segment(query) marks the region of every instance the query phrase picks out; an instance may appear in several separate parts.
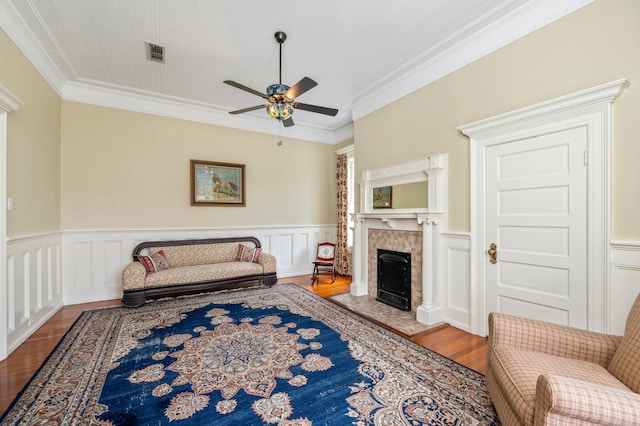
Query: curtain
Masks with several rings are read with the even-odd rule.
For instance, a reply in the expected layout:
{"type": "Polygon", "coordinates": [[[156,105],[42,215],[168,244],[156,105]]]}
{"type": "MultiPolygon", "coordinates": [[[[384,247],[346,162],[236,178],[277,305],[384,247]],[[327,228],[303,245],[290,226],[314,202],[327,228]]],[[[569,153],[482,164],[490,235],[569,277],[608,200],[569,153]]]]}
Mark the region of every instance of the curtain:
{"type": "Polygon", "coordinates": [[[337,156],[337,170],[336,174],[337,188],[337,230],[336,253],[336,272],[341,275],[349,275],[351,258],[348,248],[348,240],[347,236],[348,224],[348,161],[347,154],[341,154],[337,156]]]}

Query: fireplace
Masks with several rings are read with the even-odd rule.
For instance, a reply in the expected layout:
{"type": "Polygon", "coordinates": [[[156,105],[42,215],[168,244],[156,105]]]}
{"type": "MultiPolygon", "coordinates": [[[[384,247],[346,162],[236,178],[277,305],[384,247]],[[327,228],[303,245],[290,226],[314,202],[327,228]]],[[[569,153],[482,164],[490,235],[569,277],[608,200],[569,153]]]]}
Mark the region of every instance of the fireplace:
{"type": "Polygon", "coordinates": [[[376,300],[405,311],[411,311],[411,254],[383,249],[377,249],[377,274],[378,278],[377,295],[376,300]]]}
{"type": "Polygon", "coordinates": [[[448,190],[447,185],[448,179],[447,154],[434,154],[427,157],[379,168],[361,171],[360,188],[360,212],[354,215],[353,279],[351,286],[351,295],[356,296],[368,295],[373,298],[378,298],[377,267],[378,269],[377,249],[395,250],[411,254],[410,272],[411,292],[408,303],[418,322],[429,325],[442,321],[443,282],[446,278],[440,268],[445,261],[442,251],[442,235],[447,229],[448,190]],[[373,190],[376,188],[420,182],[427,181],[427,208],[408,208],[398,204],[389,209],[374,209],[373,204],[373,190]]]}

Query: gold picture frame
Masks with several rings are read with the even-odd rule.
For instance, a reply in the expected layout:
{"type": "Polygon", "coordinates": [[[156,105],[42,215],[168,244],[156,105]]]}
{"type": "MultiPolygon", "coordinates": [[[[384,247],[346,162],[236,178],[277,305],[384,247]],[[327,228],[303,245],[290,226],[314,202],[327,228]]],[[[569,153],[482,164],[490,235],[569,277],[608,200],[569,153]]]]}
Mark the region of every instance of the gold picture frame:
{"type": "Polygon", "coordinates": [[[245,181],[245,165],[241,164],[196,160],[190,160],[191,206],[229,206],[244,207],[246,204],[245,181]]]}

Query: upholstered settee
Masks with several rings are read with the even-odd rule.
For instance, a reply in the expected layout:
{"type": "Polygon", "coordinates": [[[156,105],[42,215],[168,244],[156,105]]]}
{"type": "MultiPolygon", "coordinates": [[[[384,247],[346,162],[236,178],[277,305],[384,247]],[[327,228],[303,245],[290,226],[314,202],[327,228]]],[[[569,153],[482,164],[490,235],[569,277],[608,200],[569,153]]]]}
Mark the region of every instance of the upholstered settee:
{"type": "Polygon", "coordinates": [[[146,300],[254,285],[273,285],[277,282],[276,267],[276,260],[273,255],[263,252],[259,240],[253,237],[227,238],[143,242],[135,247],[133,254],[133,262],[126,266],[122,274],[123,296],[123,305],[131,307],[141,306],[146,300]]]}
{"type": "Polygon", "coordinates": [[[495,313],[489,314],[489,330],[486,384],[501,421],[505,425],[639,425],[640,419],[640,296],[638,296],[628,317],[624,336],[613,336],[495,313]]]}

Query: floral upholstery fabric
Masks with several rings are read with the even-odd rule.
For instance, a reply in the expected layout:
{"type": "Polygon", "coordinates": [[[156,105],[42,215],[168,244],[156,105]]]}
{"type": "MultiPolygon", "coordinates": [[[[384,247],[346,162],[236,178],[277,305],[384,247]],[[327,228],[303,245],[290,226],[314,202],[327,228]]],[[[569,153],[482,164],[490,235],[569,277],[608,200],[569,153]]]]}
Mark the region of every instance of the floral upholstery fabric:
{"type": "MultiPolygon", "coordinates": [[[[220,280],[238,277],[276,273],[276,257],[268,253],[261,252],[256,263],[240,262],[236,260],[239,245],[238,241],[208,244],[199,244],[176,246],[154,247],[147,250],[150,256],[162,250],[171,268],[148,274],[142,264],[138,262],[133,262],[126,266],[122,275],[123,291],[141,290],[148,288],[207,281],[220,280]]],[[[255,247],[254,243],[250,241],[240,242],[251,247],[255,247]]]]}
{"type": "Polygon", "coordinates": [[[185,284],[222,279],[254,275],[263,273],[263,269],[261,265],[255,263],[235,262],[231,262],[177,267],[164,270],[151,274],[147,277],[145,285],[148,287],[159,287],[173,285],[177,283],[185,284]]]}
{"type": "MultiPolygon", "coordinates": [[[[238,252],[238,242],[231,242],[229,243],[207,244],[201,244],[178,246],[158,247],[149,249],[150,255],[160,251],[164,251],[167,260],[172,267],[183,266],[187,266],[227,262],[231,262],[235,260],[238,252]]],[[[256,247],[251,241],[241,243],[251,247],[256,247]]]]}
{"type": "Polygon", "coordinates": [[[123,272],[122,277],[123,290],[128,290],[143,289],[145,285],[145,280],[147,273],[145,267],[139,262],[133,262],[126,266],[123,272]]]}

